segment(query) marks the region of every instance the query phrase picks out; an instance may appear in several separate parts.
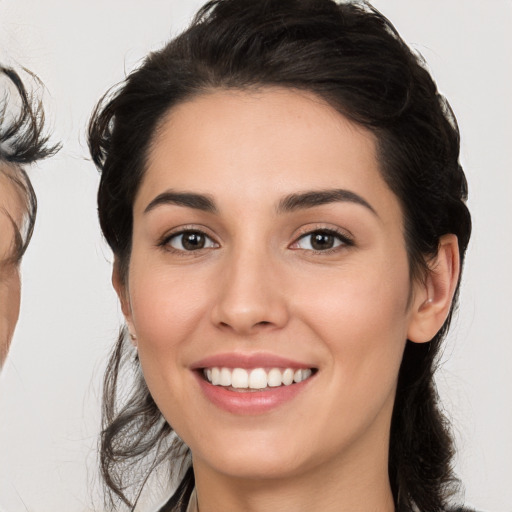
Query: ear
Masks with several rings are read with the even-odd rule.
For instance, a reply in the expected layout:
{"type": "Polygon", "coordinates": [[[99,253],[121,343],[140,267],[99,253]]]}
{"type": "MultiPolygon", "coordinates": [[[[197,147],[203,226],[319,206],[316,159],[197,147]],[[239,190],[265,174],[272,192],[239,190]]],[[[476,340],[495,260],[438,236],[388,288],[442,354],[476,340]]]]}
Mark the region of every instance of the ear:
{"type": "Polygon", "coordinates": [[[460,261],[457,236],[453,234],[448,234],[441,237],[437,254],[428,264],[429,269],[425,280],[415,287],[412,309],[412,315],[408,331],[408,339],[413,342],[422,343],[430,341],[437,333],[444,323],[449,313],[460,273],[460,261]]]}
{"type": "Polygon", "coordinates": [[[117,258],[114,262],[112,276],[112,283],[120,301],[121,309],[126,321],[132,343],[136,347],[137,345],[137,339],[133,320],[128,287],[121,276],[120,266],[117,258]]]}

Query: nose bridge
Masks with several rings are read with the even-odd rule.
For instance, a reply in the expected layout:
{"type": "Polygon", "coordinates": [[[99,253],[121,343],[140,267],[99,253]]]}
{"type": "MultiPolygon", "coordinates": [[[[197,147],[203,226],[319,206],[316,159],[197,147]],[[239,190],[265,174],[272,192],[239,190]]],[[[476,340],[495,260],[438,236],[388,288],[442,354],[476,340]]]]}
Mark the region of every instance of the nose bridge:
{"type": "Polygon", "coordinates": [[[278,264],[269,247],[254,240],[247,240],[232,249],[227,257],[216,304],[214,308],[214,320],[218,325],[229,326],[236,331],[242,333],[247,333],[265,326],[281,327],[286,323],[287,317],[286,305],[280,287],[278,264]]]}

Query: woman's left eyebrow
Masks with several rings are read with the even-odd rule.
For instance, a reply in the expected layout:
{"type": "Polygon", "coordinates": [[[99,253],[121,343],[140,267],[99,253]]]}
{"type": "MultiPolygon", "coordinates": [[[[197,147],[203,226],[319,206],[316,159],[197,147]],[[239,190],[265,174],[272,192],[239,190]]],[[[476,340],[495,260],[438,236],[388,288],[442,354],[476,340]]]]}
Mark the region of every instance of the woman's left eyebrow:
{"type": "Polygon", "coordinates": [[[292,212],[301,209],[305,209],[337,202],[346,202],[358,204],[366,208],[378,217],[376,210],[364,198],[352,191],[344,189],[327,189],[329,190],[308,191],[291,194],[283,198],[278,204],[277,209],[278,213],[292,212]]]}
{"type": "Polygon", "coordinates": [[[159,206],[169,204],[191,208],[212,213],[216,213],[217,209],[215,204],[213,198],[208,195],[188,192],[182,192],[167,190],[154,198],[145,208],[144,213],[147,213],[159,206]]]}

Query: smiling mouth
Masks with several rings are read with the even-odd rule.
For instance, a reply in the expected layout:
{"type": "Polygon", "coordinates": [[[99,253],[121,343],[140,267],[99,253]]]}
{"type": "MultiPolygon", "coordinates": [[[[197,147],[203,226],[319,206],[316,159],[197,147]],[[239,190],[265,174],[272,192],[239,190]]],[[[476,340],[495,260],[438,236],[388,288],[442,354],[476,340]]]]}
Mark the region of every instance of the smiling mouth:
{"type": "Polygon", "coordinates": [[[211,368],[203,368],[201,372],[205,380],[214,386],[218,386],[226,388],[230,390],[240,392],[258,390],[258,391],[274,389],[279,387],[290,386],[304,381],[310,378],[316,372],[316,368],[291,369],[293,368],[271,368],[267,369],[263,368],[255,368],[250,370],[242,368],[213,367],[211,368]]]}

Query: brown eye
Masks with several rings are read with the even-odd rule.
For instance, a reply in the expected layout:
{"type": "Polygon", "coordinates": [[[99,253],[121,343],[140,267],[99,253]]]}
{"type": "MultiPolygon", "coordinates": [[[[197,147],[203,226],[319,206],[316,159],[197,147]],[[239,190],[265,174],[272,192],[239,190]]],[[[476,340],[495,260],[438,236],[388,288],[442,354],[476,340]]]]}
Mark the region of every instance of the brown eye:
{"type": "Polygon", "coordinates": [[[330,249],[334,247],[335,239],[333,235],[324,233],[315,233],[317,234],[310,235],[311,239],[311,245],[314,250],[321,250],[330,249]]]}
{"type": "Polygon", "coordinates": [[[168,240],[168,245],[177,250],[184,251],[193,251],[208,248],[217,247],[217,245],[210,237],[199,231],[185,231],[174,235],[168,240]]]}
{"type": "Polygon", "coordinates": [[[307,234],[300,237],[296,243],[296,248],[315,251],[324,251],[345,245],[352,245],[352,241],[340,234],[327,230],[322,230],[320,231],[315,231],[307,234]]]}

